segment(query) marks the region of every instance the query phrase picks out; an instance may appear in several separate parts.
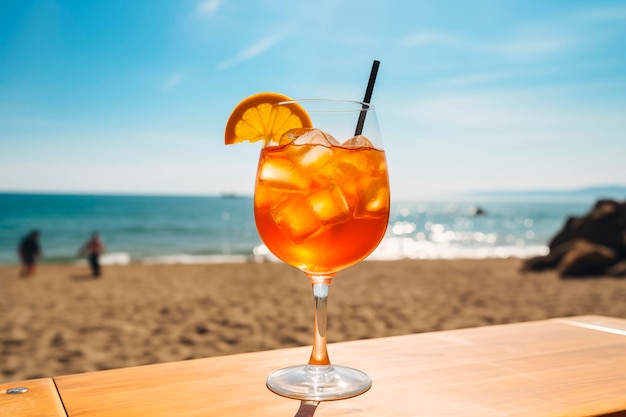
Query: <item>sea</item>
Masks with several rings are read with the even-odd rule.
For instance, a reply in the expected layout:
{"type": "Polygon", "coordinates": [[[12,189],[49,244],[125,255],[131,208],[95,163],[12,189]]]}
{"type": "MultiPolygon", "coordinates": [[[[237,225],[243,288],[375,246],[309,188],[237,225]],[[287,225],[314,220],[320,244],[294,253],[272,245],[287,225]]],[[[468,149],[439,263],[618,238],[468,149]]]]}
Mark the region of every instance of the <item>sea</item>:
{"type": "MultiPolygon", "coordinates": [[[[0,264],[18,264],[16,249],[21,238],[34,228],[40,231],[45,263],[82,262],[76,252],[93,231],[98,231],[108,248],[102,264],[252,262],[277,261],[260,240],[255,227],[252,197],[236,195],[200,196],[69,195],[58,194],[2,193],[0,197],[0,264]]],[[[369,256],[369,260],[524,258],[548,253],[548,242],[562,227],[567,217],[583,215],[590,210],[595,201],[587,196],[576,198],[553,198],[521,196],[496,196],[469,198],[421,201],[393,201],[388,229],[379,247],[369,256]]]]}

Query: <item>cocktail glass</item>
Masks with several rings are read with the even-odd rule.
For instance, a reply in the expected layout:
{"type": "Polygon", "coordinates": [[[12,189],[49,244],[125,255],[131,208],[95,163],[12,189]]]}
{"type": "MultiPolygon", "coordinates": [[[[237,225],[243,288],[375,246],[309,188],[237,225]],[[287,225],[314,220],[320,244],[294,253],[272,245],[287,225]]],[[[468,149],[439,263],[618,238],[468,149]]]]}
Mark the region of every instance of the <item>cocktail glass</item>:
{"type": "Polygon", "coordinates": [[[282,102],[273,106],[272,117],[278,121],[288,107],[298,105],[307,111],[313,123],[313,129],[293,129],[284,134],[279,141],[267,141],[261,152],[257,173],[254,202],[255,220],[260,237],[271,252],[281,260],[303,271],[312,283],[314,299],[314,337],[311,355],[308,364],[281,369],[270,374],[267,380],[267,387],[277,394],[294,399],[319,401],[343,399],[361,394],[371,388],[371,378],[363,372],[352,368],[331,364],[327,350],[326,324],[327,300],[330,283],[337,272],[363,260],[377,247],[384,235],[388,223],[390,199],[386,159],[374,109],[370,104],[356,101],[313,99],[282,102]]]}

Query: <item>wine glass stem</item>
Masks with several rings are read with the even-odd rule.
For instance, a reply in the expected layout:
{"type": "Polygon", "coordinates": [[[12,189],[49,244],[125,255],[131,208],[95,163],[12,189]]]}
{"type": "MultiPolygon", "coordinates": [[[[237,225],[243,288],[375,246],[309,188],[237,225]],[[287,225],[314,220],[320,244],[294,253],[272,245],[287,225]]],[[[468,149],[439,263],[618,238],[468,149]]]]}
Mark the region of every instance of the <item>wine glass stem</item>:
{"type": "Polygon", "coordinates": [[[312,283],[315,306],[314,311],[314,339],[311,356],[309,361],[309,365],[330,365],[330,362],[327,350],[327,339],[326,335],[327,319],[327,302],[330,283],[333,277],[317,277],[310,277],[312,283]]]}

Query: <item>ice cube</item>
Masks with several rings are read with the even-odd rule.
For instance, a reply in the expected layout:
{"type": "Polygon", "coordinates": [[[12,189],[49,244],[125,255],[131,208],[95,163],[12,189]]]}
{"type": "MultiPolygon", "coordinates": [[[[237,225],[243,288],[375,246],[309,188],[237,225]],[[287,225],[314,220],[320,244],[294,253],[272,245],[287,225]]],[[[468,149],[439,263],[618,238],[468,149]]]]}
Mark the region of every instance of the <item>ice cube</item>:
{"type": "Polygon", "coordinates": [[[384,154],[380,151],[370,148],[344,148],[345,152],[342,153],[340,158],[343,163],[350,164],[357,168],[360,172],[360,176],[371,176],[385,169],[385,164],[381,165],[381,158],[384,162],[384,154]]]}
{"type": "Polygon", "coordinates": [[[312,209],[312,210],[323,225],[338,223],[342,222],[348,218],[349,212],[349,207],[339,187],[334,183],[330,183],[328,186],[313,193],[308,196],[308,201],[312,209]]]}
{"type": "Polygon", "coordinates": [[[321,227],[320,221],[311,207],[306,196],[299,193],[295,193],[286,195],[281,199],[271,208],[270,213],[274,221],[278,226],[282,230],[296,243],[300,243],[313,234],[321,227]]]}
{"type": "Polygon", "coordinates": [[[304,130],[309,130],[301,134],[293,141],[293,144],[298,145],[321,145],[329,147],[334,146],[340,145],[340,143],[331,135],[318,129],[312,128],[314,129],[301,129],[304,130]]]}
{"type": "Polygon", "coordinates": [[[313,177],[313,181],[323,187],[324,187],[326,183],[333,182],[339,186],[342,192],[344,198],[350,206],[353,204],[356,198],[357,185],[360,180],[362,175],[360,170],[352,164],[346,163],[339,159],[333,159],[318,170],[313,177]]]}
{"type": "Polygon", "coordinates": [[[285,153],[292,161],[296,165],[306,167],[310,174],[328,162],[333,155],[333,146],[340,145],[333,137],[318,129],[293,129],[292,134],[284,139],[287,140],[294,139],[291,143],[285,147],[285,153]]]}
{"type": "Polygon", "coordinates": [[[296,146],[292,145],[285,148],[285,153],[292,162],[296,165],[306,168],[307,172],[311,175],[317,170],[327,163],[333,157],[333,149],[320,145],[302,145],[296,146]]]}
{"type": "Polygon", "coordinates": [[[388,209],[389,203],[389,194],[388,181],[384,178],[368,178],[360,184],[360,195],[354,214],[354,218],[367,218],[378,217],[385,213],[388,209]]]}
{"type": "Polygon", "coordinates": [[[309,177],[298,174],[296,166],[288,159],[283,157],[271,155],[266,155],[260,166],[259,179],[263,182],[265,186],[277,189],[296,190],[303,190],[307,188],[309,184],[309,177]]]}
{"type": "Polygon", "coordinates": [[[289,130],[282,135],[279,142],[279,145],[285,145],[290,143],[297,139],[304,134],[311,131],[313,129],[307,128],[295,128],[289,130]]]}
{"type": "Polygon", "coordinates": [[[362,135],[358,135],[356,136],[351,138],[347,140],[343,143],[343,146],[352,148],[356,148],[365,147],[374,148],[374,146],[370,140],[366,137],[362,135]]]}

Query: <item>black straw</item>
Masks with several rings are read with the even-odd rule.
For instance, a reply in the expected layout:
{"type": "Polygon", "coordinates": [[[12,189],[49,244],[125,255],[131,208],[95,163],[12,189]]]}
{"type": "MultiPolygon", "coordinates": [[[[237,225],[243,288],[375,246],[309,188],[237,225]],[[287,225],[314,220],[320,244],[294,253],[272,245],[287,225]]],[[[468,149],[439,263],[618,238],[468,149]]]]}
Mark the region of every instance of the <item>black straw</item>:
{"type": "MultiPolygon", "coordinates": [[[[374,60],[372,66],[368,83],[363,101],[362,109],[367,110],[370,106],[367,105],[370,103],[377,74],[380,62],[378,60],[374,60]]],[[[362,134],[364,124],[367,111],[361,111],[359,117],[356,128],[355,132],[355,136],[362,134]]]]}

